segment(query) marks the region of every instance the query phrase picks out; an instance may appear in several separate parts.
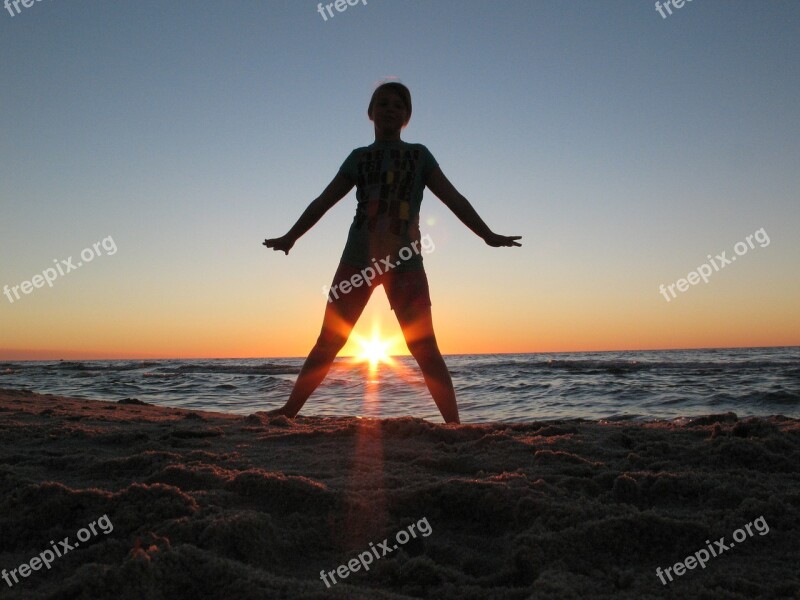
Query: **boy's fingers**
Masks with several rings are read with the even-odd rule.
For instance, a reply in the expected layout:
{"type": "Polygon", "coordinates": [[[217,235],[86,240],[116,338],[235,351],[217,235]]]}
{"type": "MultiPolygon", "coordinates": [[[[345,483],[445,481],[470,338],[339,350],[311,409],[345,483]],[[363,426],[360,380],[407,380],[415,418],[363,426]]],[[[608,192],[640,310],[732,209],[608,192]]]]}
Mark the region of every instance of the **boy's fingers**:
{"type": "Polygon", "coordinates": [[[498,234],[494,234],[494,237],[486,240],[489,245],[496,246],[522,246],[515,240],[521,239],[522,236],[506,236],[498,234]]]}
{"type": "Polygon", "coordinates": [[[265,239],[262,245],[264,245],[268,248],[271,248],[277,251],[283,251],[287,256],[294,243],[281,242],[282,238],[277,238],[275,239],[265,239]]]}

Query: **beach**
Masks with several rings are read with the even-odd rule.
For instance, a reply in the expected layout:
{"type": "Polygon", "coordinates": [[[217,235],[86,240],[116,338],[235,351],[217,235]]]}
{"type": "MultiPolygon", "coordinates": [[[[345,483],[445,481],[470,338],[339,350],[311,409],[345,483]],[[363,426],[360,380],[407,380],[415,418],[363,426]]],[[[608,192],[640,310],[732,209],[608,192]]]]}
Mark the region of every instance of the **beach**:
{"type": "Polygon", "coordinates": [[[134,399],[111,403],[0,389],[0,450],[3,598],[444,598],[800,598],[798,534],[800,527],[800,420],[778,416],[739,419],[732,413],[672,421],[617,421],[553,420],[537,422],[442,425],[415,418],[366,419],[342,417],[269,418],[151,406],[134,399]],[[691,568],[690,556],[703,557],[716,547],[718,553],[691,568]]]}

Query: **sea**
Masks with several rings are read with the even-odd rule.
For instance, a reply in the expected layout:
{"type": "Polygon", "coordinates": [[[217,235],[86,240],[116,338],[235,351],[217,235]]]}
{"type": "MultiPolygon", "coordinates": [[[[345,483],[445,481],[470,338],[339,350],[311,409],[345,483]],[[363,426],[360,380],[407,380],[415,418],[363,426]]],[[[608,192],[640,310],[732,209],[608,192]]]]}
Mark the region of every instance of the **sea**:
{"type": "MultiPolygon", "coordinates": [[[[800,418],[800,346],[760,348],[552,353],[444,355],[455,387],[462,423],[567,419],[616,420],[679,419],[731,411],[740,417],[779,415],[800,418]]],[[[228,412],[244,415],[281,406],[288,396],[305,358],[265,358],[259,359],[110,360],[0,362],[0,387],[115,402],[131,397],[154,405],[228,412]]],[[[324,381],[306,402],[300,416],[418,417],[436,422],[443,422],[412,356],[400,356],[376,365],[338,356],[324,381]]]]}

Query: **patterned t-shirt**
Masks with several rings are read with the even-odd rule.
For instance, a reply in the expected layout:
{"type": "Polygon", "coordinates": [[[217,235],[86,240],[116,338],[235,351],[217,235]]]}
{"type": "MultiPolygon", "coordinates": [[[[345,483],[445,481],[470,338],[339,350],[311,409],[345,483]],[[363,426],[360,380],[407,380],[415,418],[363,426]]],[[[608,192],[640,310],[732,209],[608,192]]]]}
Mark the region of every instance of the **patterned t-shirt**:
{"type": "Polygon", "coordinates": [[[381,261],[389,257],[394,266],[392,271],[417,271],[423,269],[419,225],[419,214],[423,193],[429,174],[438,164],[428,149],[423,144],[413,144],[400,141],[377,141],[369,146],[358,148],[349,154],[339,171],[356,184],[357,207],[355,216],[350,228],[341,261],[360,269],[369,266],[380,265],[383,271],[388,270],[381,261]]]}

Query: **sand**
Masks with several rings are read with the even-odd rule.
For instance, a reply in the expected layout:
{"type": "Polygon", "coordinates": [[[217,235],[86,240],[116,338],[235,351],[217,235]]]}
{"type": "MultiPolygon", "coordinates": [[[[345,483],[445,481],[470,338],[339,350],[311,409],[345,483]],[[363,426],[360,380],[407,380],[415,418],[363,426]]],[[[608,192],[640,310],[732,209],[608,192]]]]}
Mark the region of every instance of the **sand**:
{"type": "Polygon", "coordinates": [[[414,418],[376,420],[352,418],[242,416],[0,390],[0,569],[17,570],[18,583],[0,581],[0,598],[52,599],[313,598],[403,599],[648,598],[800,598],[800,476],[800,421],[783,417],[738,419],[733,413],[672,422],[543,421],[511,424],[441,425],[414,418]],[[743,541],[664,585],[656,574],[722,538],[728,546],[735,530],[761,517],[770,530],[762,535],[753,528],[743,541]],[[19,567],[66,538],[71,545],[85,526],[81,544],[22,578],[19,567]],[[335,570],[362,554],[358,570],[341,577],[335,570]],[[99,530],[103,522],[114,524],[110,533],[99,530]]]}

